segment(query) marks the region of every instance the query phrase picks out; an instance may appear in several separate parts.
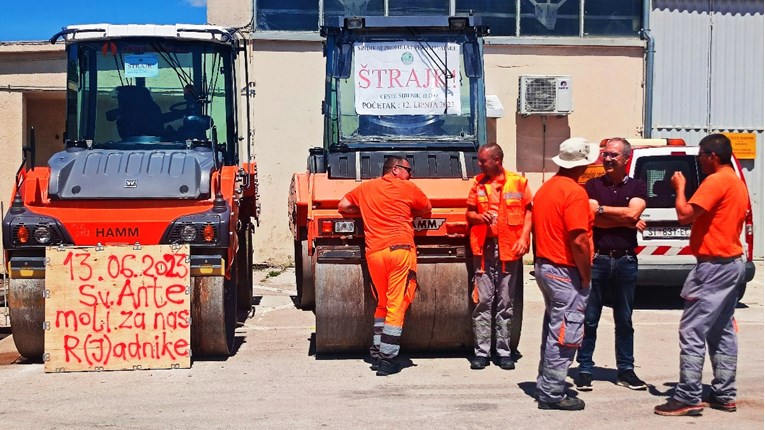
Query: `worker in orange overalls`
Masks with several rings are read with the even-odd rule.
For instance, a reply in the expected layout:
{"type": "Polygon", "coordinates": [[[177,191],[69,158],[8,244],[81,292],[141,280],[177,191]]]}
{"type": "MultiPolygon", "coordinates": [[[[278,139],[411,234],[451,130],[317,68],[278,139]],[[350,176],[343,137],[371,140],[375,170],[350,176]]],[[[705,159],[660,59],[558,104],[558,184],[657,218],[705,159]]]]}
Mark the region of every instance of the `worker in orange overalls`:
{"type": "Polygon", "coordinates": [[[472,187],[468,197],[466,217],[470,227],[470,242],[474,260],[475,275],[472,296],[476,306],[472,314],[474,335],[474,357],[471,361],[471,369],[482,370],[490,363],[492,332],[492,319],[494,323],[499,368],[506,370],[515,369],[515,363],[511,348],[511,331],[516,288],[522,288],[522,256],[528,251],[530,242],[532,193],[525,177],[502,168],[503,152],[499,145],[494,143],[483,146],[477,154],[478,164],[482,173],[473,178],[472,187]]]}
{"type": "Polygon", "coordinates": [[[679,223],[683,225],[691,224],[690,248],[698,263],[688,275],[680,294],[685,301],[679,327],[680,349],[680,377],[673,396],[653,409],[656,414],[667,416],[701,415],[705,406],[728,412],[736,412],[736,378],[738,354],[737,327],[734,316],[737,300],[737,285],[743,282],[745,274],[742,245],[740,238],[749,204],[748,192],[744,183],[733,169],[732,146],[729,138],[722,134],[710,134],[699,142],[698,162],[706,176],[689,201],[685,197],[686,179],[682,172],[676,171],[670,179],[676,194],[675,207],[679,223]],[[713,374],[708,398],[702,403],[702,380],[705,357],[708,348],[713,374]]]}
{"type": "Polygon", "coordinates": [[[589,143],[584,138],[572,137],[562,142],[559,147],[559,154],[551,159],[559,167],[558,172],[541,186],[534,197],[532,217],[535,249],[535,278],[543,297],[545,306],[536,391],[538,409],[573,411],[585,409],[584,401],[576,397],[567,397],[565,380],[570,366],[584,336],[585,311],[590,290],[592,261],[592,231],[597,202],[590,202],[587,193],[576,181],[599,156],[599,146],[595,143],[589,143]]]}
{"type": "Polygon", "coordinates": [[[367,264],[378,302],[374,316],[373,341],[370,351],[373,362],[372,368],[379,377],[400,372],[401,366],[395,359],[399,353],[405,313],[414,298],[416,287],[416,250],[414,242],[413,217],[427,215],[432,208],[427,196],[410,180],[412,168],[404,157],[387,157],[384,163],[382,177],[365,182],[346,194],[338,205],[338,210],[345,214],[361,214],[364,226],[367,264]]]}

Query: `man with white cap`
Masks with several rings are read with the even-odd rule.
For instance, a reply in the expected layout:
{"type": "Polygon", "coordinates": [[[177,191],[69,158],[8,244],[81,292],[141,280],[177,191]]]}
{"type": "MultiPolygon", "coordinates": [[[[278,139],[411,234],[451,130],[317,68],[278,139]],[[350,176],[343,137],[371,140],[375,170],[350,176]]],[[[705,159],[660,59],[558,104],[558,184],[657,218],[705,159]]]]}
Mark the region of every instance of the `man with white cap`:
{"type": "Polygon", "coordinates": [[[592,245],[591,239],[595,208],[589,201],[586,191],[576,182],[588,166],[596,160],[599,154],[599,145],[587,142],[584,138],[572,137],[561,143],[558,155],[552,159],[560,168],[557,174],[543,184],[533,199],[532,212],[535,255],[535,277],[545,302],[545,310],[536,395],[539,409],[582,410],[585,405],[581,399],[565,396],[565,377],[584,336],[584,319],[591,279],[592,245]]]}

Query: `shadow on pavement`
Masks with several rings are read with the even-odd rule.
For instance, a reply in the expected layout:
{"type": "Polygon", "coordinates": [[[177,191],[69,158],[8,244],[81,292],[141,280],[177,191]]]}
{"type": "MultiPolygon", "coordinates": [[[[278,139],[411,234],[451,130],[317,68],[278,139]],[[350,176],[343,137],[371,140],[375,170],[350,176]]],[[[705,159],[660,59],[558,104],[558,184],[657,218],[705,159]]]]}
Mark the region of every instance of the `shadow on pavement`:
{"type": "MultiPolygon", "coordinates": [[[[518,383],[517,386],[528,396],[535,400],[536,400],[536,381],[527,381],[518,383]]],[[[573,389],[573,384],[566,382],[565,396],[570,397],[578,397],[578,392],[573,389]]]]}
{"type": "Polygon", "coordinates": [[[658,397],[669,397],[674,391],[674,389],[677,384],[676,382],[666,382],[661,386],[666,387],[666,391],[660,391],[656,386],[652,384],[648,384],[648,392],[652,395],[658,397]]]}
{"type": "MultiPolygon", "coordinates": [[[[615,383],[617,378],[617,370],[610,368],[604,368],[596,366],[592,369],[592,375],[593,381],[603,381],[608,382],[615,383]]],[[[578,368],[573,366],[568,369],[568,376],[575,381],[578,379],[578,368]]]]}

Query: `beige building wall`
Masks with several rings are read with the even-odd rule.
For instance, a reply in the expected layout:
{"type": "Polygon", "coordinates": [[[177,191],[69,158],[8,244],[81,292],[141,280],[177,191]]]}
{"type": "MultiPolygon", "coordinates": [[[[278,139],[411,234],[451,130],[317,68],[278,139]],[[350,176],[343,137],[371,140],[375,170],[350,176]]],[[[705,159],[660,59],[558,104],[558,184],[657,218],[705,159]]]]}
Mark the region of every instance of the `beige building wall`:
{"type": "MultiPolygon", "coordinates": [[[[548,159],[556,154],[558,144],[569,136],[582,136],[596,141],[609,136],[639,136],[642,122],[642,47],[537,46],[488,44],[485,57],[487,93],[499,95],[506,115],[498,120],[498,140],[506,152],[506,166],[526,173],[535,189],[556,171],[548,159]],[[561,117],[517,116],[518,81],[521,74],[572,75],[573,81],[574,113],[561,117]]],[[[290,180],[293,173],[305,171],[308,148],[322,145],[322,117],[320,108],[324,89],[324,62],[319,41],[257,40],[252,41],[250,83],[240,82],[240,88],[250,87],[255,94],[251,101],[254,154],[258,165],[262,210],[261,222],[255,236],[256,262],[287,264],[293,261],[293,240],[288,227],[287,202],[290,180]]],[[[63,45],[39,44],[0,45],[0,141],[5,145],[4,156],[0,158],[0,196],[7,207],[28,124],[35,121],[39,158],[60,146],[63,129],[65,66],[63,45]]],[[[235,5],[217,0],[209,0],[208,19],[212,24],[240,26],[249,21],[251,1],[237,0],[235,5]]]]}
{"type": "Polygon", "coordinates": [[[254,141],[262,209],[261,221],[255,235],[255,261],[273,264],[294,263],[292,234],[289,229],[287,204],[290,182],[293,173],[306,171],[309,147],[322,146],[323,120],[321,110],[324,88],[324,65],[320,42],[262,42],[256,41],[251,71],[255,85],[256,94],[252,102],[253,107],[254,141]]]}
{"type": "Polygon", "coordinates": [[[498,120],[498,142],[505,151],[505,167],[527,174],[534,189],[538,189],[543,180],[554,174],[558,169],[549,159],[557,154],[559,143],[570,137],[579,136],[597,142],[607,137],[640,137],[642,132],[643,104],[643,47],[490,45],[485,45],[486,94],[497,94],[504,107],[505,117],[498,120]],[[572,77],[573,114],[565,116],[523,116],[517,113],[519,81],[521,75],[563,75],[572,77]]]}
{"type": "Polygon", "coordinates": [[[46,155],[54,145],[62,146],[60,137],[63,130],[65,62],[63,46],[40,42],[41,43],[0,43],[0,124],[0,142],[3,146],[3,155],[0,159],[0,197],[6,209],[9,204],[17,170],[21,161],[22,145],[28,139],[28,127],[34,125],[37,145],[37,162],[47,163],[46,155]],[[56,106],[48,105],[45,100],[53,100],[56,106]],[[57,134],[59,139],[55,141],[57,134]]]}

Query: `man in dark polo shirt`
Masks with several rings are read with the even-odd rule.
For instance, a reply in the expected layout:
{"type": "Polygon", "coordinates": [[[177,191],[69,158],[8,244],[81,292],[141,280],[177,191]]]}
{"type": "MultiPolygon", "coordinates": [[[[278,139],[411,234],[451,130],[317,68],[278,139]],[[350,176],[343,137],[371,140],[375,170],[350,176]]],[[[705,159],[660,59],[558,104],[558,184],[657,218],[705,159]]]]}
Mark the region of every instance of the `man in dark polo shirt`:
{"type": "Polygon", "coordinates": [[[592,286],[585,315],[585,333],[581,347],[577,353],[579,375],[576,384],[579,391],[592,391],[593,356],[597,334],[597,329],[603,306],[603,295],[611,296],[615,326],[615,347],[617,367],[617,384],[636,390],[646,390],[646,385],[634,372],[633,336],[632,315],[638,263],[634,250],[637,245],[637,231],[645,229],[645,223],[639,218],[646,207],[647,188],[644,182],[626,175],[627,164],[632,154],[631,146],[625,138],[613,138],[608,140],[602,153],[605,175],[589,180],[585,186],[592,207],[596,209],[593,239],[595,252],[592,268],[592,286]]]}

